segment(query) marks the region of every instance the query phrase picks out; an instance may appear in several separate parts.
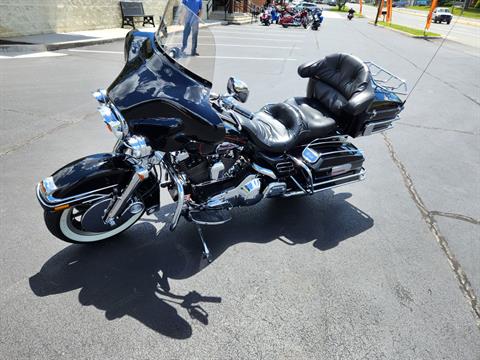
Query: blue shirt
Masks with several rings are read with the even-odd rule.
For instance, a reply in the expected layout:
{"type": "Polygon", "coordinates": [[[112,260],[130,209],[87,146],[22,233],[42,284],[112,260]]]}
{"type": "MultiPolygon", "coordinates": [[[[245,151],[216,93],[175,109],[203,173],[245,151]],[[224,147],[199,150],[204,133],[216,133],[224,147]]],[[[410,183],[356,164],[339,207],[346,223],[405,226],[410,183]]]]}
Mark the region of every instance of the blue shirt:
{"type": "Polygon", "coordinates": [[[198,13],[202,8],[202,0],[182,0],[182,2],[185,6],[191,10],[193,14],[198,15],[198,13]]]}

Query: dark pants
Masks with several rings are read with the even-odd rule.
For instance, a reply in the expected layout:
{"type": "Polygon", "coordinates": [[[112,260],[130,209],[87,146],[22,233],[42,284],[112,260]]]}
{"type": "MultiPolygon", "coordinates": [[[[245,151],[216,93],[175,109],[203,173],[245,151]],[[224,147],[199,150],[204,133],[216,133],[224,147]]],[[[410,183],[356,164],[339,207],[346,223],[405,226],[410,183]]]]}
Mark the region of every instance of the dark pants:
{"type": "Polygon", "coordinates": [[[192,54],[196,53],[197,47],[198,34],[199,24],[198,20],[194,18],[187,19],[187,20],[185,24],[183,34],[183,38],[182,51],[186,50],[189,34],[190,36],[190,32],[192,32],[192,48],[191,50],[192,54]]]}

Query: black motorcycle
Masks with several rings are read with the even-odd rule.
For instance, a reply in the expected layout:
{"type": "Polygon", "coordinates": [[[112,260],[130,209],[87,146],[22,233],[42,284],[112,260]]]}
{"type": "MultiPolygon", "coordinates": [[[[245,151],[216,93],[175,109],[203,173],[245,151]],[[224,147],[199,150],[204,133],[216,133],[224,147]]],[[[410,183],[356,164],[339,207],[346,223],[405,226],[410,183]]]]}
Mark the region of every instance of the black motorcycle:
{"type": "Polygon", "coordinates": [[[174,230],[181,216],[197,225],[206,257],[210,262],[210,254],[201,232],[201,225],[223,224],[231,219],[230,211],[233,207],[253,205],[264,199],[309,195],[338,186],[363,180],[365,175],[363,152],[349,142],[349,137],[365,136],[389,130],[403,108],[403,101],[388,87],[375,81],[370,70],[372,65],[348,54],[333,54],[321,60],[303,64],[298,69],[298,74],[308,80],[306,96],[293,97],[281,103],[269,104],[254,113],[238,105],[250,95],[246,84],[235,78],[228,79],[226,95],[213,94],[211,80],[215,56],[210,29],[200,23],[200,37],[205,45],[199,47],[200,56],[184,56],[190,51],[180,51],[184,21],[201,21],[183,8],[173,11],[176,1],[167,3],[164,20],[155,34],[132,29],[125,39],[125,67],[107,90],[94,92],[104,123],[118,140],[112,152],[91,155],[72,162],[39,183],[35,193],[44,211],[45,223],[52,234],[65,241],[76,243],[92,243],[113,237],[137,222],[143,215],[155,213],[160,208],[160,188],[166,188],[177,205],[171,219],[170,229],[174,230]]]}
{"type": "Polygon", "coordinates": [[[317,8],[318,9],[313,10],[312,13],[312,20],[311,29],[315,31],[320,27],[323,21],[322,10],[317,8]]]}
{"type": "Polygon", "coordinates": [[[347,16],[348,20],[352,20],[354,16],[355,10],[352,8],[351,7],[348,11],[348,12],[347,16]]]}

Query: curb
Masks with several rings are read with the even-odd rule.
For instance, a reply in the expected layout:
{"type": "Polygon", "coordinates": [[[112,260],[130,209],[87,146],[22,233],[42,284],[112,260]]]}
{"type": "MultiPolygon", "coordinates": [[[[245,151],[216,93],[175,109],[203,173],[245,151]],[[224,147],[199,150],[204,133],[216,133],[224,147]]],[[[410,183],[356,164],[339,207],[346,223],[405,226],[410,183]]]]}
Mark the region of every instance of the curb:
{"type": "MultiPolygon", "coordinates": [[[[69,41],[63,42],[39,44],[8,44],[0,45],[0,53],[40,52],[62,50],[72,48],[110,43],[117,41],[124,40],[126,36],[118,36],[106,38],[99,38],[80,40],[69,41]]],[[[208,23],[202,27],[208,27],[215,26],[224,25],[227,23],[224,21],[220,21],[216,22],[208,23]]],[[[8,41],[8,38],[4,39],[8,41]]]]}
{"type": "Polygon", "coordinates": [[[43,52],[47,51],[47,47],[43,44],[10,44],[8,45],[0,45],[0,53],[14,53],[35,52],[43,52]]]}
{"type": "Polygon", "coordinates": [[[125,35],[120,37],[104,38],[93,39],[74,41],[56,43],[46,44],[44,45],[47,51],[63,50],[64,49],[86,46],[96,45],[109,43],[125,39],[125,35]]]}

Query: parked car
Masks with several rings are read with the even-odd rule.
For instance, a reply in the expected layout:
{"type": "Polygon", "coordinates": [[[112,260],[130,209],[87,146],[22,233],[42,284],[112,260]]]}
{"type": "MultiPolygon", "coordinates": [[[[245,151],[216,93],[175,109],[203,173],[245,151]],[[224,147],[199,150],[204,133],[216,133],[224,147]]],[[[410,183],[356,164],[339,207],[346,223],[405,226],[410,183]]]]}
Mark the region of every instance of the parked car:
{"type": "Polygon", "coordinates": [[[310,11],[317,8],[317,4],[310,2],[301,2],[295,7],[299,9],[299,10],[304,9],[306,9],[310,11]]]}
{"type": "Polygon", "coordinates": [[[331,6],[335,6],[337,5],[336,0],[327,0],[327,5],[331,6]]]}
{"type": "Polygon", "coordinates": [[[451,20],[452,20],[453,16],[451,13],[449,8],[446,8],[438,7],[433,11],[432,18],[435,24],[436,23],[441,23],[444,21],[448,24],[450,24],[451,20]]]}
{"type": "Polygon", "coordinates": [[[416,6],[428,6],[429,4],[430,3],[426,0],[416,0],[415,3],[416,6]]]}
{"type": "Polygon", "coordinates": [[[409,5],[408,1],[402,0],[398,0],[400,1],[394,1],[392,5],[392,7],[405,7],[409,5]]]}

